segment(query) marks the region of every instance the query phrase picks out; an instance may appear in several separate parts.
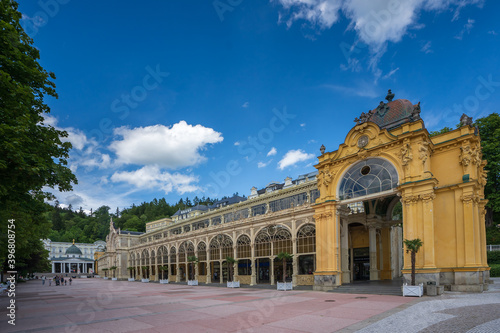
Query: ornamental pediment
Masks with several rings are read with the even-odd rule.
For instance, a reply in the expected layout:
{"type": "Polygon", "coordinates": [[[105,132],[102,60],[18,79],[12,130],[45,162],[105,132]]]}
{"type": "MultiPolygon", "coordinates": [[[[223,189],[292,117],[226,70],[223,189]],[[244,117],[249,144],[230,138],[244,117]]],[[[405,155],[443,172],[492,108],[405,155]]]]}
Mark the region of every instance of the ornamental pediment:
{"type": "Polygon", "coordinates": [[[338,150],[330,153],[326,153],[327,157],[333,161],[356,155],[358,155],[362,159],[368,156],[368,150],[373,151],[374,148],[381,147],[387,144],[389,144],[397,140],[396,136],[390,134],[387,130],[383,129],[382,130],[374,123],[370,122],[366,122],[352,128],[347,135],[343,144],[340,145],[338,150]]]}

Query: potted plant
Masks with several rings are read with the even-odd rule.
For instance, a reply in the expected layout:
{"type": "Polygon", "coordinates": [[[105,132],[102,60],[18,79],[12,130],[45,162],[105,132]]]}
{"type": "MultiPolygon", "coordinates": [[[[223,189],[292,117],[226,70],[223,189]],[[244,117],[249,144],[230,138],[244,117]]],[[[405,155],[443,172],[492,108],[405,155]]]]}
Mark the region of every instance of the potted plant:
{"type": "Polygon", "coordinates": [[[111,266],[113,267],[109,267],[111,268],[109,269],[113,271],[113,275],[112,280],[115,281],[118,279],[115,277],[115,273],[117,268],[117,266],[111,266]]]}
{"type": "Polygon", "coordinates": [[[142,269],[142,273],[143,273],[141,281],[142,282],[146,283],[150,281],[149,280],[147,277],[147,271],[148,267],[147,266],[143,266],[141,267],[142,269]]]}
{"type": "Polygon", "coordinates": [[[284,291],[288,290],[292,290],[293,288],[292,282],[286,282],[286,276],[287,269],[286,271],[287,265],[287,261],[293,258],[293,255],[290,254],[286,252],[280,252],[277,257],[277,259],[282,261],[283,265],[283,283],[277,282],[277,290],[284,290],[284,291]]]}
{"type": "Polygon", "coordinates": [[[418,238],[410,240],[406,239],[403,242],[406,247],[406,252],[411,254],[411,286],[406,283],[403,286],[403,296],[414,296],[421,297],[423,294],[423,285],[422,283],[417,286],[415,284],[415,273],[416,255],[423,244],[423,242],[418,238]]]}
{"type": "Polygon", "coordinates": [[[227,287],[234,288],[239,288],[240,286],[240,282],[238,281],[234,281],[234,276],[233,272],[234,264],[238,262],[237,260],[232,257],[228,256],[227,258],[226,256],[227,265],[228,263],[229,274],[227,285],[227,287]],[[230,278],[231,281],[229,281],[230,278]]]}
{"type": "Polygon", "coordinates": [[[110,269],[106,268],[103,268],[105,269],[101,269],[104,271],[105,275],[106,276],[102,279],[108,280],[107,273],[107,271],[110,269]]]}
{"type": "Polygon", "coordinates": [[[128,269],[130,273],[130,278],[129,276],[128,281],[135,281],[135,278],[133,276],[133,270],[136,269],[132,266],[128,266],[130,267],[127,267],[127,271],[128,269]]]}
{"type": "Polygon", "coordinates": [[[198,263],[198,258],[195,256],[188,256],[187,259],[188,263],[189,262],[188,281],[188,285],[192,285],[193,286],[198,285],[198,280],[195,279],[195,275],[194,264],[197,263],[198,263]]]}
{"type": "Polygon", "coordinates": [[[159,266],[159,270],[161,271],[161,279],[158,281],[162,284],[167,284],[169,283],[168,276],[166,280],[165,278],[165,272],[168,271],[168,266],[159,266]]]}

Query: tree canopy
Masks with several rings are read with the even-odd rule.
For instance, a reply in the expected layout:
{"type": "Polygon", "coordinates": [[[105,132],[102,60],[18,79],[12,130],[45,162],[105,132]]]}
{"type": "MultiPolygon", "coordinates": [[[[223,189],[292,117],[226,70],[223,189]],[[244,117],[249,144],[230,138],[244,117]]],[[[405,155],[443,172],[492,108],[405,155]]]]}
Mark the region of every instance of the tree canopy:
{"type": "MultiPolygon", "coordinates": [[[[26,267],[29,263],[31,269],[38,264],[32,262],[37,257],[46,261],[47,256],[40,240],[46,236],[50,229],[50,224],[45,215],[47,207],[43,200],[54,197],[44,188],[56,188],[61,191],[69,191],[77,180],[66,165],[71,144],[60,139],[67,137],[67,133],[44,123],[44,115],[51,111],[45,101],[46,96],[57,98],[54,81],[55,75],[46,71],[38,62],[39,52],[33,45],[33,41],[20,26],[21,13],[17,10],[18,6],[13,0],[1,0],[0,5],[0,188],[0,238],[2,244],[7,244],[7,220],[14,220],[16,241],[16,268],[26,267]]],[[[7,256],[7,246],[0,248],[0,263],[5,265],[7,256]]]]}
{"type": "Polygon", "coordinates": [[[487,160],[487,164],[485,168],[488,172],[487,177],[487,182],[485,188],[485,198],[488,199],[487,210],[487,224],[491,225],[493,221],[496,225],[500,223],[500,115],[497,113],[493,113],[486,117],[477,119],[474,125],[478,127],[481,140],[483,159],[487,160]]]}

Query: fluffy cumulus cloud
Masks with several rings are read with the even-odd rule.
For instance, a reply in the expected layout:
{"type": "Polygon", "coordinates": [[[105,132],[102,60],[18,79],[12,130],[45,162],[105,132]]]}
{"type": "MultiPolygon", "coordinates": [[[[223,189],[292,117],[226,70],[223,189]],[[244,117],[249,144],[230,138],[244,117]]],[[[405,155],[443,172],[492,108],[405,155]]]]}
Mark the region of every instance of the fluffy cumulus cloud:
{"type": "Polygon", "coordinates": [[[145,166],[137,170],[129,171],[115,172],[111,177],[111,181],[116,183],[123,182],[128,183],[138,189],[162,189],[167,194],[174,190],[181,194],[194,191],[199,189],[195,183],[199,180],[195,175],[186,175],[178,173],[171,173],[161,170],[157,165],[151,165],[149,166],[145,166]]]}
{"type": "Polygon", "coordinates": [[[287,167],[290,166],[294,165],[299,162],[308,160],[313,158],[316,156],[313,154],[308,154],[303,151],[304,150],[299,149],[297,150],[292,150],[288,151],[285,155],[278,163],[278,168],[282,170],[287,167]]]}
{"type": "Polygon", "coordinates": [[[270,148],[272,149],[267,153],[268,158],[270,156],[273,156],[277,154],[277,149],[274,147],[270,148]]]}
{"type": "Polygon", "coordinates": [[[280,14],[280,21],[285,21],[288,27],[296,21],[306,21],[320,29],[330,28],[339,20],[341,11],[349,20],[349,28],[355,30],[360,40],[367,44],[376,52],[380,52],[384,49],[386,42],[399,42],[410,27],[422,27],[417,25],[417,20],[421,10],[434,11],[454,10],[453,21],[459,17],[460,9],[471,4],[481,5],[484,0],[354,0],[274,0],[283,6],[284,12],[280,14]]]}
{"type": "Polygon", "coordinates": [[[196,165],[202,162],[206,159],[200,152],[205,149],[207,145],[221,142],[223,139],[222,135],[214,130],[200,125],[190,125],[183,121],[169,127],[158,125],[131,129],[126,127],[122,127],[115,129],[114,134],[122,138],[112,142],[109,148],[117,154],[117,163],[144,165],[157,165],[161,167],[173,169],[196,165]]]}

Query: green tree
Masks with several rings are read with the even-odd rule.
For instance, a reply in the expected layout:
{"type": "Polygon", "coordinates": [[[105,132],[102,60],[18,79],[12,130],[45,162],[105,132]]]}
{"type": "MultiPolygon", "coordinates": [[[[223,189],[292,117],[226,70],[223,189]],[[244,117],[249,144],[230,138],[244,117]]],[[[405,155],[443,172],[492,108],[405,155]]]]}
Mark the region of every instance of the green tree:
{"type": "Polygon", "coordinates": [[[286,275],[287,269],[286,271],[287,265],[287,261],[292,259],[293,257],[294,256],[286,252],[281,252],[277,255],[277,259],[283,262],[283,283],[285,283],[287,274],[286,275]]]}
{"type": "MultiPolygon", "coordinates": [[[[78,181],[66,165],[71,144],[60,139],[67,137],[67,133],[44,123],[44,115],[51,111],[43,99],[47,96],[57,98],[54,81],[55,75],[48,72],[38,63],[39,52],[33,45],[33,41],[20,26],[21,13],[17,10],[18,4],[11,0],[1,0],[0,5],[0,159],[0,244],[7,244],[7,221],[14,218],[16,227],[16,265],[22,266],[36,257],[40,238],[46,238],[51,227],[44,213],[48,210],[43,200],[55,198],[49,193],[43,191],[44,187],[55,188],[61,191],[68,191],[72,189],[72,184],[78,181]]],[[[3,245],[0,249],[0,263],[5,264],[7,257],[7,247],[3,245]]]]}
{"type": "Polygon", "coordinates": [[[411,253],[411,285],[415,286],[415,272],[416,258],[416,254],[419,250],[423,243],[420,239],[416,238],[418,239],[414,239],[410,240],[406,239],[403,242],[407,249],[407,253],[411,253]]]}
{"type": "Polygon", "coordinates": [[[229,273],[228,281],[233,282],[234,280],[234,276],[233,272],[234,264],[238,262],[237,260],[232,257],[228,256],[226,259],[228,265],[229,273]]]}
{"type": "Polygon", "coordinates": [[[190,270],[188,275],[188,279],[193,280],[195,280],[195,273],[194,264],[198,263],[198,258],[195,256],[189,256],[188,255],[187,260],[190,264],[189,263],[190,270]]]}
{"type": "Polygon", "coordinates": [[[488,225],[500,223],[500,115],[497,113],[493,113],[486,117],[477,119],[475,125],[478,127],[481,140],[483,159],[487,160],[487,164],[485,168],[488,172],[487,177],[487,182],[485,188],[485,198],[488,199],[486,219],[486,224],[488,225]]]}

